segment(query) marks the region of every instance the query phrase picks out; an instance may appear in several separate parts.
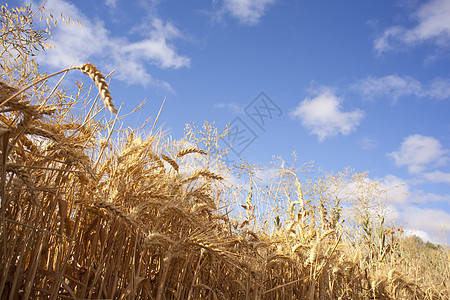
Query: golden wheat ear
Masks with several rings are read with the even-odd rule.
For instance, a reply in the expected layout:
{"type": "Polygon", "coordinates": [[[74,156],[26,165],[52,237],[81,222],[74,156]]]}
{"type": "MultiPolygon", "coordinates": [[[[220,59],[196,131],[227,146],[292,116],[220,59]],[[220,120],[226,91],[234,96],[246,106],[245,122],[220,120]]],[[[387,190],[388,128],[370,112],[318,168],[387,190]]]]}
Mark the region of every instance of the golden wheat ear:
{"type": "Polygon", "coordinates": [[[108,85],[104,77],[101,73],[95,66],[90,63],[85,64],[78,67],[82,72],[90,77],[96,84],[101,94],[103,100],[106,106],[111,113],[116,114],[117,110],[114,106],[111,95],[109,91],[108,85]]]}

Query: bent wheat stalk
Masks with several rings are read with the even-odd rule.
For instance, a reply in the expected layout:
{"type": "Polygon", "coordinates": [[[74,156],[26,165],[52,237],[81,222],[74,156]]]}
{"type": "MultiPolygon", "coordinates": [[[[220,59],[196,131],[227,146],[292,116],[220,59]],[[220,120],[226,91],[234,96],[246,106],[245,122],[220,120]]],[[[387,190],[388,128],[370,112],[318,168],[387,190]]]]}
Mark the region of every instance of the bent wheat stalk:
{"type": "Polygon", "coordinates": [[[104,102],[106,106],[111,113],[116,114],[117,110],[114,106],[110,92],[108,86],[104,77],[101,73],[95,66],[90,63],[68,68],[51,74],[31,83],[25,87],[15,93],[5,100],[0,103],[0,107],[1,107],[20,94],[39,83],[59,74],[73,70],[78,69],[88,76],[94,81],[98,88],[104,102]]]}

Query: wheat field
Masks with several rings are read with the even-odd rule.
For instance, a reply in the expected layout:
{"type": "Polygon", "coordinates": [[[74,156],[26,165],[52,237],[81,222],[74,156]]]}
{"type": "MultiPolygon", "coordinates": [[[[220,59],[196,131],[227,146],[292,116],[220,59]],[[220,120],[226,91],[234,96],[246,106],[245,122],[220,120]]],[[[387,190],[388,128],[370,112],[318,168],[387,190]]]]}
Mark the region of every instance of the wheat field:
{"type": "Polygon", "coordinates": [[[118,124],[125,118],[114,105],[108,86],[109,77],[103,75],[91,62],[48,75],[40,73],[33,54],[47,47],[44,32],[33,28],[31,20],[35,13],[28,7],[14,9],[3,5],[1,37],[0,120],[1,170],[0,299],[362,299],[450,299],[450,256],[446,247],[423,242],[418,238],[404,235],[402,228],[387,220],[382,190],[376,185],[364,185],[368,176],[347,170],[337,174],[311,172],[309,164],[297,167],[280,159],[271,167],[272,180],[262,185],[255,173],[255,167],[245,162],[233,169],[226,166],[220,159],[223,149],[213,149],[226,132],[218,132],[213,124],[187,125],[185,138],[174,140],[160,129],[122,129],[118,124]],[[339,191],[349,183],[361,183],[358,188],[369,197],[357,198],[339,191]],[[84,80],[69,84],[64,76],[69,72],[86,74],[84,80]],[[247,185],[237,186],[228,179],[240,175],[247,185]]]}

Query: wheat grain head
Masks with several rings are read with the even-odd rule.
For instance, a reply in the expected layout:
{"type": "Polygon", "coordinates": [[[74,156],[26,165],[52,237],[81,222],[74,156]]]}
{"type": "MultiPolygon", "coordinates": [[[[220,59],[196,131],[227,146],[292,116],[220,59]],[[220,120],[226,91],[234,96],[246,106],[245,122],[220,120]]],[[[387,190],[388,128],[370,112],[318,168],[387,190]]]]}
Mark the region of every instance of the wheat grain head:
{"type": "Polygon", "coordinates": [[[104,77],[101,73],[95,66],[90,63],[85,64],[78,67],[82,72],[90,77],[96,84],[98,88],[106,106],[110,112],[116,114],[117,110],[114,106],[110,92],[108,86],[104,77]]]}

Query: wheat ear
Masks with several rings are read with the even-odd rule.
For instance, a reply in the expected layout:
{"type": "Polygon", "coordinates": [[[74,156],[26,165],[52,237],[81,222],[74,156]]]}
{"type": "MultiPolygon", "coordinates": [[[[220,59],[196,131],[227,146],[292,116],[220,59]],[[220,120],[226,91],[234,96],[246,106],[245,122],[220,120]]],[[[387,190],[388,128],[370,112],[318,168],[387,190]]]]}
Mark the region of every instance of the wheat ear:
{"type": "Polygon", "coordinates": [[[108,86],[105,79],[101,73],[95,66],[90,63],[85,64],[78,67],[82,72],[90,77],[96,84],[100,92],[106,106],[110,112],[115,114],[117,113],[117,109],[115,108],[113,104],[111,95],[109,91],[108,86]]]}
{"type": "Polygon", "coordinates": [[[168,156],[164,154],[161,154],[161,157],[172,166],[174,170],[179,171],[179,165],[176,163],[177,162],[168,156]]]}
{"type": "Polygon", "coordinates": [[[204,151],[200,149],[194,148],[186,148],[188,149],[184,149],[179,152],[178,153],[176,157],[179,158],[188,154],[193,153],[198,153],[203,155],[207,155],[208,154],[204,151]]]}

